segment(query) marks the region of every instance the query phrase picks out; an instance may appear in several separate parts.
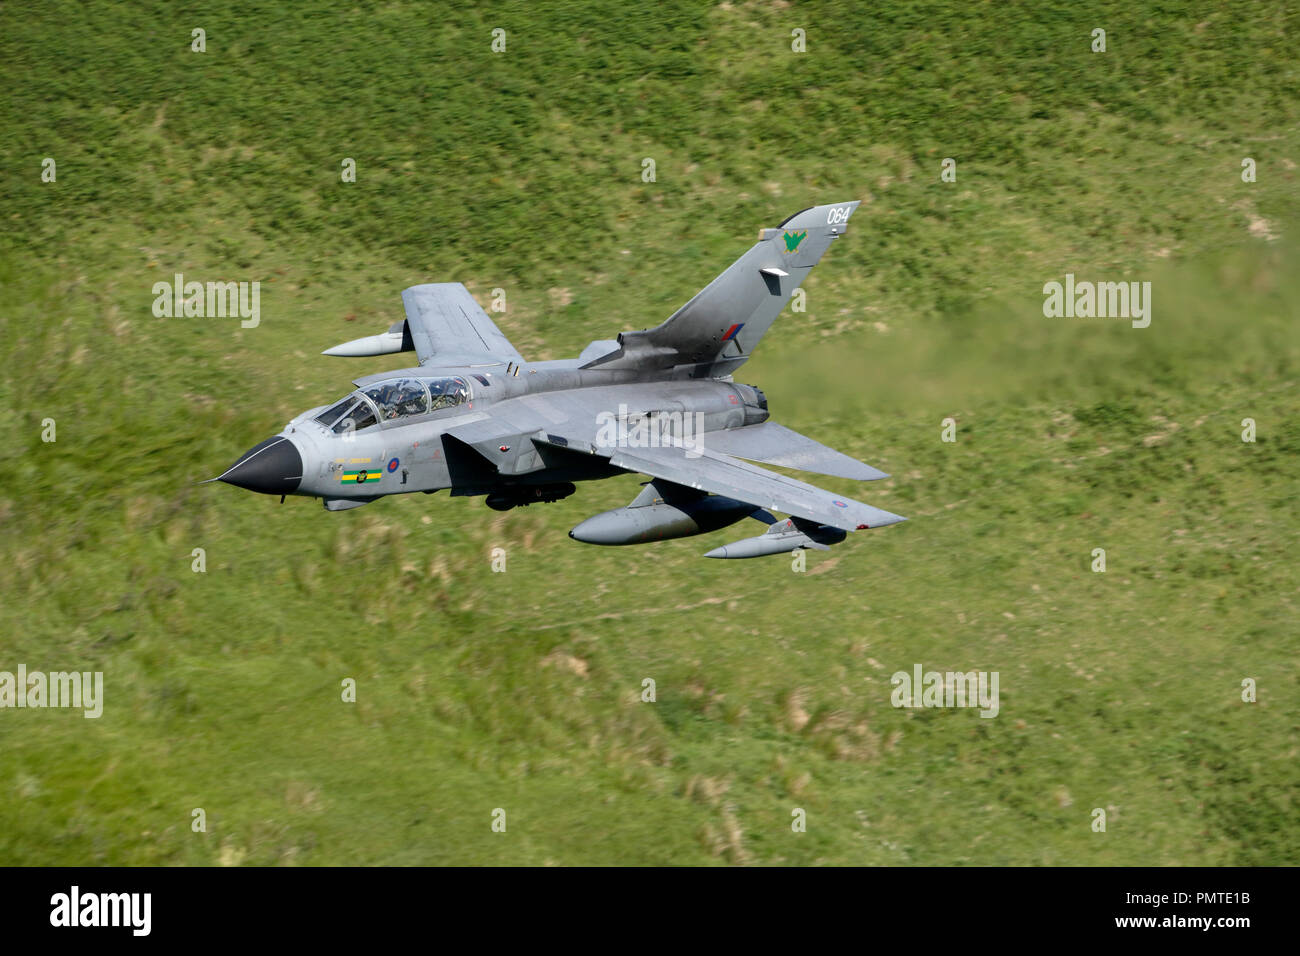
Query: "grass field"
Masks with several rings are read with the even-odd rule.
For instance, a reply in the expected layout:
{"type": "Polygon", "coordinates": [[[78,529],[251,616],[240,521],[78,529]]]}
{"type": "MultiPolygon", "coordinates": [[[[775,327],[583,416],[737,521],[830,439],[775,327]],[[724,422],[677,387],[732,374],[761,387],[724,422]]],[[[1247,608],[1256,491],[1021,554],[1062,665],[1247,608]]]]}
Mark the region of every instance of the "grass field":
{"type": "Polygon", "coordinates": [[[0,669],[103,671],[105,713],[0,708],[0,864],[1300,864],[1300,668],[1296,664],[1300,462],[1300,67],[1300,18],[1288,2],[1131,4],[665,3],[650,12],[622,3],[299,3],[249,12],[237,5],[7,3],[0,7],[0,348],[0,437],[0,669]],[[507,291],[500,327],[530,359],[575,356],[588,341],[658,323],[741,253],[757,231],[808,205],[851,199],[864,203],[807,284],[808,312],[786,313],[736,379],[764,388],[775,419],[893,474],[887,482],[816,481],[912,519],[807,558],[707,562],[700,555],[759,526],[638,548],[600,549],[567,538],[574,523],[633,498],[638,476],[585,485],[567,501],[497,515],[476,500],[406,495],[343,514],[199,482],[295,416],[408,357],[342,361],[317,353],[401,318],[400,289],[422,281],[464,281],[480,298],[507,291]],[[891,707],[890,674],[924,668],[1000,673],[1000,713],[891,707]],[[1042,287],[1064,278],[1152,282],[1152,322],[1044,317],[1042,287]],[[192,278],[261,282],[261,322],[153,317],[154,282],[192,278]],[[495,547],[507,549],[507,573],[490,573],[495,547]]]}

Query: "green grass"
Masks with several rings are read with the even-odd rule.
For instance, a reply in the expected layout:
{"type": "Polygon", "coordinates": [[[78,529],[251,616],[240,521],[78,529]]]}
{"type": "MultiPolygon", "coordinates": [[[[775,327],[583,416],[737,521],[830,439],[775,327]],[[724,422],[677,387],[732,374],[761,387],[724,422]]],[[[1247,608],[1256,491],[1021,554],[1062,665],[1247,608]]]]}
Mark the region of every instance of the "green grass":
{"type": "Polygon", "coordinates": [[[0,7],[0,211],[0,393],[6,466],[0,474],[0,670],[103,670],[105,714],[0,709],[0,864],[674,863],[917,864],[1293,864],[1300,862],[1295,560],[1300,459],[1300,192],[1296,15],[1284,3],[1011,5],[668,3],[651,16],[623,3],[462,5],[307,4],[249,13],[232,4],[16,5],[0,7]],[[564,533],[584,517],[631,500],[638,478],[588,484],[569,500],[498,515],[476,500],[405,496],[341,514],[195,482],[212,476],[299,411],[339,396],[352,378],[401,363],[320,358],[320,350],[395,322],[406,284],[456,280],[509,297],[499,325],[529,358],[573,356],[590,340],[657,323],[741,253],[755,233],[807,205],[861,198],[851,229],[808,281],[808,312],[785,315],[738,378],[765,389],[776,419],[892,473],[888,482],[823,482],[913,520],[808,557],[808,573],[793,574],[789,559],[705,562],[703,552],[755,528],[631,549],[583,547],[564,533]],[[262,282],[262,323],[152,317],[152,286],[175,274],[262,282]],[[1081,279],[1152,281],[1153,324],[1043,317],[1042,285],[1070,271],[1081,279]],[[1000,672],[1001,714],[891,708],[889,675],[912,667],[1000,672]],[[809,53],[789,52],[792,28],[807,30],[809,53]],[[1108,53],[1089,52],[1092,28],[1107,29],[1108,53]],[[358,182],[338,181],[343,157],[357,159],[358,182]],[[207,53],[189,52],[191,28],[207,30],[207,53]],[[939,181],[942,158],[957,158],[958,182],[939,181]],[[490,53],[492,28],[508,30],[507,53],[490,53]],[[808,810],[808,833],[790,832],[794,807],[808,810]],[[1244,156],[1258,160],[1258,182],[1240,181],[1244,156]],[[494,547],[507,549],[508,572],[490,573],[494,547]],[[44,156],[57,159],[57,183],[40,182],[44,156]],[[1240,701],[1244,677],[1258,681],[1258,703],[1240,701]],[[1107,833],[1091,832],[1094,807],[1108,809],[1107,833]],[[952,416],[959,441],[940,442],[940,421],[952,416]],[[642,158],[656,159],[658,182],[641,182],[642,158]],[[1241,442],[1244,417],[1258,422],[1258,442],[1241,442]],[[207,573],[191,572],[192,549],[206,549],[207,573]],[[207,833],[190,831],[193,808],[207,811],[207,833]],[[1107,549],[1107,573],[1089,570],[1096,547],[1107,549]],[[57,443],[40,441],[44,418],[57,420],[57,443]],[[495,807],[507,809],[507,833],[490,830],[495,807]]]}

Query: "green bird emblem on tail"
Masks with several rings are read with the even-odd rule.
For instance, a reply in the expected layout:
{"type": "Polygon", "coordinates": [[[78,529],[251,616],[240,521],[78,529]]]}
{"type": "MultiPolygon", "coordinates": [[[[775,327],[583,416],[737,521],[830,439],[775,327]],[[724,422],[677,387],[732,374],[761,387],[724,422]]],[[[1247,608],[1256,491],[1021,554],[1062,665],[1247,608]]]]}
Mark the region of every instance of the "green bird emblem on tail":
{"type": "Polygon", "coordinates": [[[797,233],[786,232],[783,237],[786,245],[786,252],[791,253],[795,251],[801,242],[807,236],[807,231],[797,233]]]}

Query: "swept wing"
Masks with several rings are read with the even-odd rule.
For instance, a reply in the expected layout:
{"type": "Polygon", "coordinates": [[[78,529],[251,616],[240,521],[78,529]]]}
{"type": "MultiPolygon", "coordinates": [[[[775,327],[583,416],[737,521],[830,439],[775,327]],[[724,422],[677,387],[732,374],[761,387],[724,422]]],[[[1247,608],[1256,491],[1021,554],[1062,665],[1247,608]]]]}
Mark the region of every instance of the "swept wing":
{"type": "Polygon", "coordinates": [[[433,283],[409,287],[402,292],[408,331],[420,364],[465,365],[523,362],[523,357],[491,320],[461,283],[433,283]]]}
{"type": "Polygon", "coordinates": [[[727,497],[848,531],[879,527],[905,521],[903,517],[848,498],[844,498],[810,484],[767,470],[745,461],[711,450],[693,450],[678,444],[653,448],[601,448],[578,439],[570,440],[552,433],[533,435],[534,442],[554,444],[607,457],[617,467],[663,479],[688,487],[727,497]]]}

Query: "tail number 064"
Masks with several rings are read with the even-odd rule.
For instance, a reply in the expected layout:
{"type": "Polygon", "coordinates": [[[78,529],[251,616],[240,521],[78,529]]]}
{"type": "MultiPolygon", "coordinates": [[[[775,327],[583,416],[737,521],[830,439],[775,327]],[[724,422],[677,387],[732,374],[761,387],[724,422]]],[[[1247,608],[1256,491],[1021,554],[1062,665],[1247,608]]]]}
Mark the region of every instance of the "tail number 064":
{"type": "Polygon", "coordinates": [[[846,222],[852,212],[851,207],[834,207],[829,210],[827,222],[832,225],[846,222]]]}

